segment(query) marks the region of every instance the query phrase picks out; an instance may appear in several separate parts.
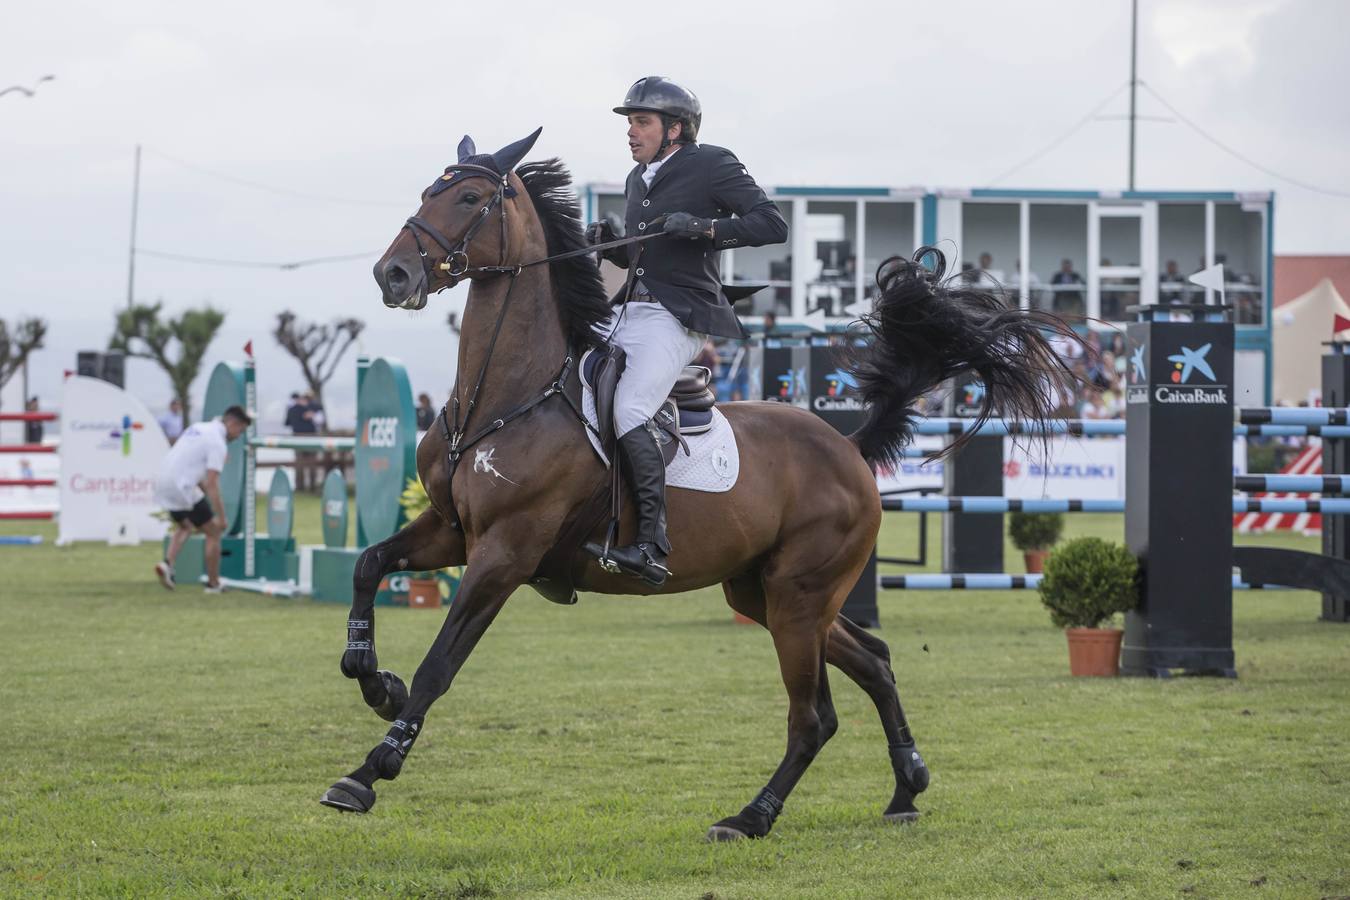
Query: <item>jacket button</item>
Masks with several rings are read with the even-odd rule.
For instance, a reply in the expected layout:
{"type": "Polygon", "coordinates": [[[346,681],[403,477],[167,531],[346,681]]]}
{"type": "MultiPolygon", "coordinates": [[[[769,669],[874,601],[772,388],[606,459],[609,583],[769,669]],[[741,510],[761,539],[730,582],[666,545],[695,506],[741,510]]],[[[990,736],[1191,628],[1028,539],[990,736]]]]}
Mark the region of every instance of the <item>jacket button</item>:
{"type": "Polygon", "coordinates": [[[638,268],[636,271],[636,275],[640,277],[644,275],[645,273],[643,268],[638,268]]]}
{"type": "Polygon", "coordinates": [[[643,222],[639,223],[638,227],[640,231],[645,229],[647,227],[647,223],[643,222]]]}
{"type": "Polygon", "coordinates": [[[642,207],[646,207],[650,206],[650,200],[648,199],[644,199],[642,203],[642,207]]]}

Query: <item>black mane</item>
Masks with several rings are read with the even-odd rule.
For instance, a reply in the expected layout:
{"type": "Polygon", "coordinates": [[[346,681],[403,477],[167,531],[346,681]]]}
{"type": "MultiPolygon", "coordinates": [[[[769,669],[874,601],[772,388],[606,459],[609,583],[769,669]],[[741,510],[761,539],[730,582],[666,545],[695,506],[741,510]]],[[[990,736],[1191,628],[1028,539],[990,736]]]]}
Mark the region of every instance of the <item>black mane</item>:
{"type": "MultiPolygon", "coordinates": [[[[583,233],[578,200],[571,188],[571,176],[558,158],[524,163],[516,169],[533,203],[544,230],[549,256],[587,246],[583,233]]],[[[596,345],[600,341],[592,326],[610,317],[611,309],[595,259],[590,255],[582,255],[549,264],[555,293],[570,344],[579,349],[596,345]]]]}

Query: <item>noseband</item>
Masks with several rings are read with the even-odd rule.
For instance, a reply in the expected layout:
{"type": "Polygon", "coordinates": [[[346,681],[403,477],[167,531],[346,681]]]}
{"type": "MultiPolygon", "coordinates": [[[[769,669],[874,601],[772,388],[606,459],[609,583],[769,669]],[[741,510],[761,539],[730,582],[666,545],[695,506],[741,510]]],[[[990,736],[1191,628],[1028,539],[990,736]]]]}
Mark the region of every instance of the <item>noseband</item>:
{"type": "Polygon", "coordinates": [[[496,183],[493,196],[480,210],[478,215],[458,242],[452,245],[434,226],[417,216],[409,217],[403,227],[410,231],[421,257],[424,276],[424,289],[429,288],[433,273],[433,263],[419,235],[429,236],[447,254],[443,262],[434,264],[434,270],[445,272],[450,278],[452,287],[461,278],[472,272],[513,272],[519,269],[505,265],[507,250],[507,210],[504,201],[509,189],[509,174],[503,175],[485,167],[469,164],[461,164],[451,168],[443,178],[449,180],[459,172],[488,178],[496,183]],[[501,206],[501,236],[498,266],[470,267],[467,252],[468,245],[483,226],[493,210],[501,206]]]}

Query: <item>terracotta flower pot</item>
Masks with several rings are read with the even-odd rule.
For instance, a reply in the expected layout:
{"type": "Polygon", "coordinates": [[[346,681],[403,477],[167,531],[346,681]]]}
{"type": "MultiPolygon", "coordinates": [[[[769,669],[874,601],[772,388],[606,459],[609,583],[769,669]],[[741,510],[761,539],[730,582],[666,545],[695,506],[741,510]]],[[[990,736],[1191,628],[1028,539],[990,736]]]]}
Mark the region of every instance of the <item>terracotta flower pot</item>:
{"type": "Polygon", "coordinates": [[[1071,674],[1075,676],[1091,676],[1114,677],[1118,676],[1120,651],[1123,634],[1122,629],[1069,628],[1065,630],[1068,642],[1071,674]]]}
{"type": "Polygon", "coordinates": [[[1039,574],[1043,573],[1045,561],[1049,555],[1049,549],[1034,549],[1024,551],[1024,557],[1025,571],[1029,574],[1039,574]]]}
{"type": "Polygon", "coordinates": [[[409,578],[408,599],[409,606],[413,608],[439,608],[441,604],[441,596],[438,582],[435,578],[427,579],[409,578]]]}

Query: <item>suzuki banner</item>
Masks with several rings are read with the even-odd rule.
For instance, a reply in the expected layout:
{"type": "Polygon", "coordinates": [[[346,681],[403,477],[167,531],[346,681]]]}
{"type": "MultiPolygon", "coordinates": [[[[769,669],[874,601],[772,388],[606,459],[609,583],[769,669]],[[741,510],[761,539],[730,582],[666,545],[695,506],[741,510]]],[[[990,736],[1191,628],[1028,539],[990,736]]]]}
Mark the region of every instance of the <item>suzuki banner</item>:
{"type": "MultiPolygon", "coordinates": [[[[1119,437],[1083,438],[1060,436],[1051,438],[1046,446],[1028,437],[1004,438],[1004,497],[1023,499],[1060,498],[1067,499],[1123,499],[1125,495],[1125,465],[1126,439],[1119,437]]],[[[940,460],[905,459],[893,470],[878,470],[877,481],[880,492],[902,489],[928,488],[942,494],[944,486],[944,462],[940,460]]],[[[1232,445],[1234,475],[1245,473],[1247,452],[1246,439],[1237,438],[1232,445]]],[[[919,436],[912,445],[927,450],[939,450],[945,441],[941,436],[919,436]]]]}
{"type": "Polygon", "coordinates": [[[87,539],[126,544],[162,538],[166,526],[153,499],[158,468],[169,447],[162,430],[139,399],[112,384],[93,378],[71,375],[64,382],[61,409],[59,545],[87,539]]]}

